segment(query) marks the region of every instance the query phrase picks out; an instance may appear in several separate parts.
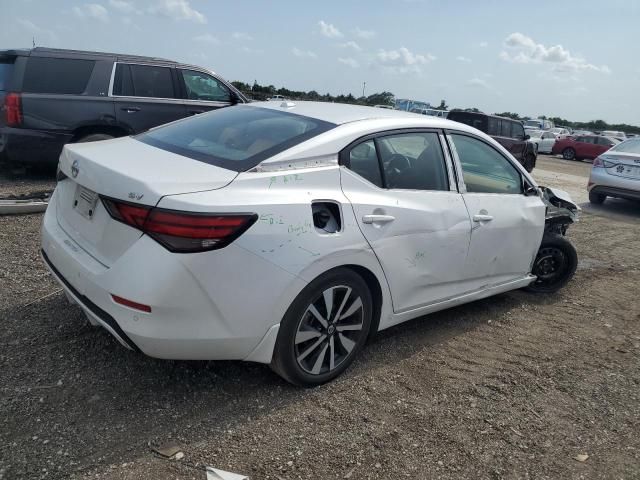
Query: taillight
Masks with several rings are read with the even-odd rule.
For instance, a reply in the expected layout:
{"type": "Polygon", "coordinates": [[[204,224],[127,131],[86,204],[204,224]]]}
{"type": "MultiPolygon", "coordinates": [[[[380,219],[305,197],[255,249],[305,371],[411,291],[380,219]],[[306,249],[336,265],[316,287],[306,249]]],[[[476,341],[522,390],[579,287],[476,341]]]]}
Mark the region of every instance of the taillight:
{"type": "Polygon", "coordinates": [[[102,200],[111,217],[115,219],[142,231],[171,251],[178,253],[191,253],[219,249],[225,247],[247,230],[257,219],[257,213],[198,213],[161,209],[118,201],[111,199],[103,198],[102,200]]]}
{"type": "Polygon", "coordinates": [[[8,93],[5,97],[5,102],[6,122],[7,126],[11,127],[20,126],[22,123],[23,118],[22,113],[21,99],[21,95],[17,93],[8,93]]]}
{"type": "Polygon", "coordinates": [[[595,168],[602,168],[604,167],[604,163],[602,159],[599,157],[595,158],[592,165],[595,168]]]}

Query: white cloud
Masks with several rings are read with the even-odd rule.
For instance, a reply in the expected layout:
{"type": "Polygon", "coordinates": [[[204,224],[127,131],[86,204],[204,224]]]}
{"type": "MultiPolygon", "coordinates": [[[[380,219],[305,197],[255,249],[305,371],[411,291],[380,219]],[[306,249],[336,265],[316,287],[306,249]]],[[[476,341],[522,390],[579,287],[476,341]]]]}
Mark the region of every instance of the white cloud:
{"type": "Polygon", "coordinates": [[[360,66],[358,62],[354,59],[349,57],[345,58],[338,58],[338,62],[339,62],[353,68],[357,68],[360,66]]]}
{"type": "Polygon", "coordinates": [[[206,17],[200,12],[191,7],[189,0],[158,0],[149,10],[150,13],[163,16],[177,20],[184,20],[191,21],[202,24],[207,23],[206,17]]]}
{"type": "Polygon", "coordinates": [[[105,7],[99,4],[92,3],[88,3],[83,5],[74,7],[73,12],[77,17],[82,18],[91,18],[107,23],[109,20],[109,16],[108,12],[105,7]]]}
{"type": "Polygon", "coordinates": [[[234,32],[232,35],[233,38],[237,40],[249,41],[253,40],[253,37],[247,33],[243,32],[234,32]]]}
{"type": "Polygon", "coordinates": [[[139,14],[142,12],[136,8],[132,3],[124,0],[109,0],[109,6],[115,10],[125,14],[139,14]]]}
{"type": "Polygon", "coordinates": [[[317,58],[317,54],[314,52],[307,50],[302,50],[296,47],[293,47],[291,51],[293,55],[303,58],[317,58]]]}
{"type": "Polygon", "coordinates": [[[488,42],[484,41],[481,41],[478,43],[478,47],[483,48],[489,47],[488,46],[488,42]]]}
{"type": "Polygon", "coordinates": [[[419,73],[422,71],[421,66],[425,65],[437,58],[431,54],[421,55],[423,54],[416,54],[410,51],[405,47],[401,47],[396,50],[388,50],[380,49],[376,55],[376,59],[378,63],[389,70],[399,73],[405,73],[410,72],[419,73]]]}
{"type": "Polygon", "coordinates": [[[212,45],[216,45],[220,43],[220,40],[216,37],[209,33],[206,33],[201,35],[193,37],[193,40],[199,42],[206,43],[212,45]]]}
{"type": "Polygon", "coordinates": [[[375,36],[375,32],[371,30],[367,30],[361,29],[357,27],[353,30],[353,34],[358,38],[360,38],[366,40],[373,38],[375,36]]]}
{"type": "Polygon", "coordinates": [[[350,48],[354,50],[355,51],[360,51],[363,49],[354,41],[350,41],[343,43],[339,44],[340,47],[345,48],[350,48]]]}
{"type": "Polygon", "coordinates": [[[242,46],[241,49],[244,53],[251,54],[261,54],[265,52],[261,49],[254,49],[246,46],[242,46]]]}
{"type": "Polygon", "coordinates": [[[547,47],[542,44],[537,43],[531,38],[519,32],[516,32],[509,35],[504,42],[505,46],[513,52],[502,51],[499,56],[503,60],[516,63],[526,64],[530,63],[535,64],[548,63],[553,64],[554,71],[563,72],[592,71],[604,73],[611,73],[609,67],[605,65],[599,66],[589,63],[583,58],[573,55],[561,45],[547,47]]]}
{"type": "Polygon", "coordinates": [[[458,56],[457,55],[456,60],[461,62],[468,63],[472,62],[473,61],[469,58],[462,56],[458,56]]]}
{"type": "Polygon", "coordinates": [[[344,36],[333,24],[327,23],[322,20],[318,22],[320,28],[321,34],[328,38],[340,38],[344,36]]]}
{"type": "Polygon", "coordinates": [[[465,83],[469,86],[482,88],[487,89],[491,89],[490,85],[484,80],[478,77],[473,77],[465,83]]]}

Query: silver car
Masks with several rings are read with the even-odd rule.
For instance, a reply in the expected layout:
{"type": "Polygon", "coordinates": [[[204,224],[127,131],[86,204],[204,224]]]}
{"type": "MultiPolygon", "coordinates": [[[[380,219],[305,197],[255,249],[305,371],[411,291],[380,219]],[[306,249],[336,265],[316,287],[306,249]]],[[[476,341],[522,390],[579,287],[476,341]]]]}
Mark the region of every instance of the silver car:
{"type": "Polygon", "coordinates": [[[590,202],[594,204],[602,204],[607,196],[635,200],[640,200],[640,138],[633,138],[618,144],[599,156],[594,160],[588,185],[589,197],[590,202]]]}

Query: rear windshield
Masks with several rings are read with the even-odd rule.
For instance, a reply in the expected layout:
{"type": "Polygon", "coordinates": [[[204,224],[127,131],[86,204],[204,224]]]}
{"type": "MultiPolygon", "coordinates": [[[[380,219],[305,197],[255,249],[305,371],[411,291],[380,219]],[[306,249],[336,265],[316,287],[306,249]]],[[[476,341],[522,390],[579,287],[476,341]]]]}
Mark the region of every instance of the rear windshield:
{"type": "Polygon", "coordinates": [[[625,142],[618,144],[609,151],[611,152],[616,152],[636,154],[640,154],[640,139],[634,139],[630,140],[626,140],[625,142]]]}
{"type": "Polygon", "coordinates": [[[311,118],[271,109],[247,106],[235,106],[217,110],[154,129],[135,138],[144,143],[200,161],[235,171],[244,171],[253,167],[262,161],[315,136],[334,128],[334,124],[311,118]]]}
{"type": "Polygon", "coordinates": [[[84,93],[96,61],[77,59],[67,59],[43,57],[29,57],[25,71],[23,85],[23,91],[27,93],[66,94],[79,94],[84,93]]]}
{"type": "Polygon", "coordinates": [[[11,63],[0,61],[0,91],[4,91],[9,89],[9,85],[10,77],[12,73],[13,69],[13,63],[11,63]]]}

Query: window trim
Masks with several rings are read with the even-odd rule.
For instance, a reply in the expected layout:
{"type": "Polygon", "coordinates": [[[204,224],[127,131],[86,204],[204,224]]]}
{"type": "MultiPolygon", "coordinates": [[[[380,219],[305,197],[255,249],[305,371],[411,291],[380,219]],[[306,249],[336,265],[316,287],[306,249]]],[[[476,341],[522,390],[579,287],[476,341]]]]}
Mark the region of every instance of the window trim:
{"type": "Polygon", "coordinates": [[[527,178],[521,170],[520,164],[511,160],[508,156],[506,156],[491,143],[480,137],[471,133],[449,129],[445,129],[445,135],[450,146],[454,159],[454,163],[457,170],[458,186],[460,193],[466,194],[483,195],[526,195],[525,183],[529,183],[527,178]],[[451,134],[453,134],[470,137],[483,143],[492,149],[510,164],[516,171],[520,177],[520,181],[522,192],[517,194],[509,193],[485,192],[468,192],[464,181],[462,165],[451,134]]]}
{"type": "Polygon", "coordinates": [[[338,165],[344,167],[354,174],[365,181],[376,189],[388,192],[406,191],[427,192],[452,192],[459,193],[457,186],[456,178],[452,162],[452,158],[447,150],[448,146],[444,139],[444,134],[442,129],[434,128],[404,128],[388,130],[368,134],[354,140],[341,149],[338,154],[338,165]],[[448,190],[436,190],[387,188],[383,165],[376,139],[383,137],[399,135],[409,133],[433,133],[437,136],[443,155],[449,188],[448,190]],[[379,187],[350,169],[350,151],[357,146],[372,139],[376,148],[376,154],[378,161],[378,166],[383,184],[383,187],[379,187]]]}
{"type": "Polygon", "coordinates": [[[162,68],[168,68],[170,71],[174,93],[174,94],[183,96],[176,82],[176,74],[174,66],[156,64],[152,63],[136,62],[123,62],[115,61],[113,65],[111,75],[108,92],[108,97],[141,100],[146,100],[179,101],[183,101],[184,99],[177,96],[172,98],[160,97],[142,97],[138,96],[116,95],[113,92],[116,71],[117,65],[131,65],[146,66],[162,68]]]}

